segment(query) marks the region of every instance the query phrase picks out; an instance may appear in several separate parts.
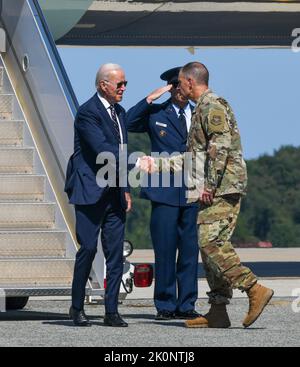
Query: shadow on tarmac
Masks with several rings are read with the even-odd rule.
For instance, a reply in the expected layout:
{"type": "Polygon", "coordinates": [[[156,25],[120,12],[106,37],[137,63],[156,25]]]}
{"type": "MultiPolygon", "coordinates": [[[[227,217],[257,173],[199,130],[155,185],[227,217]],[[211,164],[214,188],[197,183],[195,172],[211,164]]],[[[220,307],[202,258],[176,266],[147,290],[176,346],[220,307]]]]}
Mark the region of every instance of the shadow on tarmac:
{"type": "MultiPolygon", "coordinates": [[[[23,310],[25,311],[8,311],[4,313],[0,314],[0,322],[3,321],[39,321],[60,320],[70,320],[69,314],[63,313],[39,312],[29,311],[23,310]]],[[[91,316],[88,318],[95,319],[99,319],[103,317],[99,316],[91,316]]]]}
{"type": "MultiPolygon", "coordinates": [[[[5,313],[0,314],[0,323],[6,321],[44,321],[43,325],[59,326],[70,327],[75,327],[70,319],[68,314],[63,313],[40,312],[21,310],[23,311],[8,311],[5,313]]],[[[123,312],[122,316],[125,320],[127,319],[136,321],[135,323],[139,324],[152,325],[157,325],[169,327],[184,327],[184,320],[179,320],[157,321],[154,314],[124,314],[123,312]]],[[[102,320],[104,316],[92,315],[88,315],[93,327],[94,326],[99,326],[106,327],[103,322],[98,322],[98,320],[102,320]]],[[[242,327],[232,327],[228,329],[235,330],[244,330],[249,332],[257,330],[264,330],[267,328],[258,328],[252,327],[246,329],[242,327]]],[[[193,330],[202,328],[190,328],[193,330]]]]}

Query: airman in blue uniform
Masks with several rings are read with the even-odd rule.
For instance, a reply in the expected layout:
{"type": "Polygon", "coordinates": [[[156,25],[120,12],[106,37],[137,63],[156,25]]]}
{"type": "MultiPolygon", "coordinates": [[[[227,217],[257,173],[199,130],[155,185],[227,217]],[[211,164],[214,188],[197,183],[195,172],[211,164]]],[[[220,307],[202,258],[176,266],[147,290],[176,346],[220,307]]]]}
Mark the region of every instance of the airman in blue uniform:
{"type": "MultiPolygon", "coordinates": [[[[157,180],[151,180],[160,183],[155,187],[149,185],[141,189],[141,197],[152,202],[152,210],[150,228],[155,257],[155,283],[154,300],[157,311],[156,320],[166,320],[174,318],[191,319],[199,316],[195,309],[195,302],[197,298],[197,271],[198,267],[197,220],[198,204],[188,204],[186,198],[186,187],[179,182],[184,183],[182,173],[171,174],[170,184],[165,187],[161,173],[157,173],[157,180]]],[[[167,86],[158,89],[138,103],[127,112],[126,119],[126,125],[129,132],[148,134],[151,142],[151,153],[185,153],[187,146],[187,138],[190,127],[193,106],[177,91],[179,67],[164,72],[161,76],[162,80],[167,81],[167,86]],[[153,102],[169,91],[171,95],[170,99],[161,104],[154,104],[153,102]]]]}

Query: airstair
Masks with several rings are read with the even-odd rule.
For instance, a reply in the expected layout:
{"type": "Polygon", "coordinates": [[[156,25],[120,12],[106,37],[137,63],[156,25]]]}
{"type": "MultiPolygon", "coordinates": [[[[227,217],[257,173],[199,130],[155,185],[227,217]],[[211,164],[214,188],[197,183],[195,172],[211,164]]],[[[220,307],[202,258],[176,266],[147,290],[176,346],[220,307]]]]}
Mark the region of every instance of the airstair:
{"type": "MultiPolygon", "coordinates": [[[[17,99],[13,91],[2,63],[0,67],[0,87],[1,91],[0,98],[0,281],[1,287],[10,290],[22,287],[33,292],[35,288],[40,290],[46,287],[68,289],[71,285],[74,260],[68,257],[66,251],[66,241],[68,233],[59,227],[56,220],[56,214],[58,210],[57,202],[49,199],[46,191],[51,189],[46,174],[38,173],[37,166],[42,164],[37,150],[33,143],[25,135],[29,135],[28,127],[17,99]]],[[[18,295],[15,290],[13,295],[18,295]]]]}
{"type": "MultiPolygon", "coordinates": [[[[78,247],[74,232],[74,214],[64,191],[66,165],[73,148],[73,123],[78,104],[37,0],[2,0],[0,4],[1,17],[0,22],[0,49],[6,43],[6,50],[1,50],[0,63],[0,311],[3,311],[3,299],[14,308],[22,308],[30,296],[60,296],[70,295],[75,257],[78,247]],[[6,38],[3,42],[3,33],[6,38]]],[[[87,288],[87,295],[103,295],[104,277],[104,266],[103,257],[100,252],[95,261],[96,272],[93,270],[87,288]]]]}

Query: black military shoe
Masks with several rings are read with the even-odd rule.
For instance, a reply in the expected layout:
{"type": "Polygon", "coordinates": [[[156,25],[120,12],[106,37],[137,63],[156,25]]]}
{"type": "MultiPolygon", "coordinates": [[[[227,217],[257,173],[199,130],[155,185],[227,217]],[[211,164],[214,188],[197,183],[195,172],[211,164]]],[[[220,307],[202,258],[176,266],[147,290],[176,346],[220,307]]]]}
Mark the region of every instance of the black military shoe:
{"type": "Polygon", "coordinates": [[[90,321],[88,319],[83,310],[79,311],[71,307],[69,313],[70,319],[72,319],[75,326],[82,327],[90,327],[91,325],[90,321]]]}
{"type": "Polygon", "coordinates": [[[164,311],[158,311],[157,316],[156,314],[155,320],[171,320],[175,318],[175,313],[170,311],[166,311],[162,310],[164,311]]]}
{"type": "Polygon", "coordinates": [[[118,313],[106,313],[104,319],[104,325],[114,327],[128,327],[128,325],[121,317],[118,313]]]}
{"type": "Polygon", "coordinates": [[[190,310],[185,312],[176,311],[175,316],[176,319],[192,320],[197,318],[202,316],[194,310],[190,310]]]}

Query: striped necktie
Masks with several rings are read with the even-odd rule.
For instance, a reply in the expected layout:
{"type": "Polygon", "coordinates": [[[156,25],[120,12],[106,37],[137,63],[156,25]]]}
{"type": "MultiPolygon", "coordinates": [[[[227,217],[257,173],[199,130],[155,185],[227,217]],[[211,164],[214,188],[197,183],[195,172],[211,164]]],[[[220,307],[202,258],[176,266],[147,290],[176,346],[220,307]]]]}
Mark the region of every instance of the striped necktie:
{"type": "Polygon", "coordinates": [[[121,144],[121,138],[119,126],[119,123],[118,123],[116,111],[113,105],[110,105],[109,108],[111,112],[111,118],[113,122],[113,126],[118,140],[119,144],[121,144]]]}

